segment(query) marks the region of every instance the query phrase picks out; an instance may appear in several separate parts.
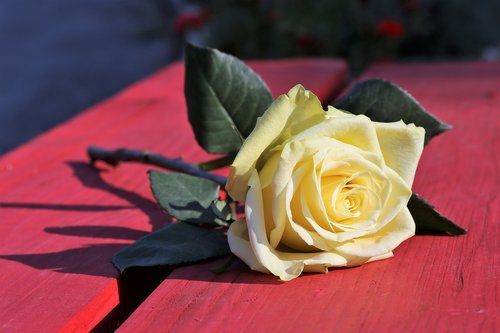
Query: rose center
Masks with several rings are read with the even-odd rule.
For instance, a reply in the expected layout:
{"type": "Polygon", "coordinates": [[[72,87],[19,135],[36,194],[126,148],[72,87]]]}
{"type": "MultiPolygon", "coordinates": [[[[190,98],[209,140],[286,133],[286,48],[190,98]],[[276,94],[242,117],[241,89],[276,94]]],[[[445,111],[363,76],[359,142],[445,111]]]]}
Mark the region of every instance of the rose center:
{"type": "Polygon", "coordinates": [[[323,177],[321,184],[322,197],[328,216],[332,224],[338,226],[343,225],[347,226],[353,223],[357,223],[361,219],[367,218],[375,203],[373,190],[370,187],[372,181],[369,174],[363,172],[346,175],[336,175],[323,177]]]}
{"type": "Polygon", "coordinates": [[[341,220],[348,218],[359,217],[361,213],[360,209],[362,208],[364,195],[363,189],[358,186],[347,181],[342,188],[338,188],[332,192],[331,201],[331,205],[334,209],[334,215],[341,220]]]}
{"type": "Polygon", "coordinates": [[[354,215],[359,216],[360,212],[358,210],[360,206],[361,200],[359,193],[356,193],[357,191],[350,189],[349,190],[343,189],[343,200],[342,202],[344,207],[343,208],[344,210],[349,212],[354,215]]]}

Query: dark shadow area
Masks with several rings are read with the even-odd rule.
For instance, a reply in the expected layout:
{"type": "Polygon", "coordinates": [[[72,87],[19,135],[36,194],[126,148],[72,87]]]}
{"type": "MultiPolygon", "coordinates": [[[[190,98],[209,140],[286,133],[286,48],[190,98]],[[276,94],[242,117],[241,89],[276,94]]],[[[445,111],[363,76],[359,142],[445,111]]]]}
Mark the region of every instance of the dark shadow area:
{"type": "Polygon", "coordinates": [[[110,332],[116,330],[146,299],[166,278],[197,281],[205,281],[215,283],[254,284],[263,284],[282,285],[284,282],[280,280],[275,276],[252,271],[239,259],[235,260],[231,266],[223,273],[213,273],[211,270],[219,268],[225,259],[215,261],[213,260],[207,260],[197,264],[201,268],[197,269],[184,269],[180,266],[172,267],[139,267],[126,269],[118,279],[119,296],[120,302],[91,332],[110,332]],[[206,269],[206,273],[202,271],[206,269]]]}
{"type": "Polygon", "coordinates": [[[249,284],[274,284],[279,285],[284,283],[279,278],[271,274],[264,274],[260,272],[252,271],[244,262],[236,258],[224,269],[220,269],[228,262],[229,256],[216,259],[209,259],[190,264],[174,266],[171,267],[172,274],[167,278],[171,279],[197,281],[202,281],[216,283],[249,284]]]}
{"type": "Polygon", "coordinates": [[[168,275],[173,270],[165,267],[149,267],[147,268],[134,268],[126,270],[117,280],[119,295],[119,304],[90,331],[92,332],[111,332],[117,329],[133,312],[158,286],[168,275]]]}
{"type": "Polygon", "coordinates": [[[109,262],[113,255],[128,244],[93,244],[79,248],[64,250],[59,252],[27,254],[0,255],[0,258],[18,262],[40,270],[51,270],[55,272],[109,277],[111,278],[116,277],[117,273],[110,264],[97,264],[101,258],[101,263],[105,263],[105,258],[109,258],[109,262]]]}
{"type": "Polygon", "coordinates": [[[198,215],[195,217],[184,218],[183,221],[188,222],[209,221],[213,221],[217,217],[212,209],[212,206],[204,207],[199,202],[195,201],[191,201],[184,205],[177,205],[173,203],[169,204],[170,208],[178,214],[178,216],[185,216],[194,215],[195,211],[198,215]]]}
{"type": "Polygon", "coordinates": [[[82,237],[105,238],[119,239],[128,240],[136,240],[147,235],[149,233],[139,230],[128,228],[112,226],[68,226],[66,227],[51,227],[45,228],[45,231],[49,233],[64,235],[82,237]]]}
{"type": "Polygon", "coordinates": [[[110,211],[115,210],[133,209],[134,207],[130,206],[108,205],[83,205],[73,204],[69,205],[63,204],[52,204],[30,203],[19,203],[0,203],[0,208],[10,208],[14,209],[18,208],[23,209],[49,210],[71,211],[94,212],[110,211]]]}
{"type": "Polygon", "coordinates": [[[200,274],[200,270],[183,269],[179,266],[173,267],[138,267],[126,269],[118,279],[119,299],[119,304],[98,324],[94,328],[91,332],[110,332],[116,330],[157,288],[167,278],[188,280],[197,281],[206,281],[214,283],[257,284],[268,284],[279,285],[284,284],[276,276],[270,275],[252,271],[241,261],[237,260],[223,273],[214,273],[209,270],[220,267],[220,261],[207,260],[199,264],[208,272],[200,274]]]}

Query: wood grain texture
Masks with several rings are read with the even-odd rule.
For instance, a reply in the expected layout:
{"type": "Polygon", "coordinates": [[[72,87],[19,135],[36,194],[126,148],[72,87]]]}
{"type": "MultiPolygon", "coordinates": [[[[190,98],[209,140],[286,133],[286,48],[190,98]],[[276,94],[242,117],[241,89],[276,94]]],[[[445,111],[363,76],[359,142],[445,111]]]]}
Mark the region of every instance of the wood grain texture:
{"type": "Polygon", "coordinates": [[[446,215],[469,230],[469,234],[461,237],[416,236],[402,244],[395,252],[394,258],[354,268],[332,270],[327,275],[306,275],[286,283],[281,283],[274,277],[253,272],[240,263],[222,275],[215,275],[208,270],[218,264],[212,263],[176,269],[120,328],[119,332],[152,332],[161,331],[184,332],[215,332],[226,331],[251,332],[495,332],[498,323],[499,235],[498,223],[499,193],[500,63],[455,63],[373,66],[363,77],[380,77],[394,81],[410,92],[431,112],[454,126],[452,130],[434,139],[428,146],[422,158],[414,188],[446,215]]]}
{"type": "MultiPolygon", "coordinates": [[[[189,161],[201,161],[210,157],[197,146],[188,124],[183,93],[184,68],[182,64],[174,64],[71,120],[4,156],[0,160],[0,332],[26,332],[87,331],[96,325],[119,304],[119,297],[115,271],[110,262],[111,256],[136,239],[165,225],[169,219],[155,204],[150,193],[146,171],[151,168],[141,165],[125,164],[116,169],[101,166],[100,172],[89,166],[86,155],[87,146],[93,144],[111,148],[125,147],[151,150],[174,157],[179,156],[189,161]]],[[[329,60],[298,60],[249,62],[251,66],[266,80],[275,95],[285,92],[299,81],[310,89],[319,91],[321,99],[326,100],[343,87],[347,68],[343,61],[329,60]]]]}

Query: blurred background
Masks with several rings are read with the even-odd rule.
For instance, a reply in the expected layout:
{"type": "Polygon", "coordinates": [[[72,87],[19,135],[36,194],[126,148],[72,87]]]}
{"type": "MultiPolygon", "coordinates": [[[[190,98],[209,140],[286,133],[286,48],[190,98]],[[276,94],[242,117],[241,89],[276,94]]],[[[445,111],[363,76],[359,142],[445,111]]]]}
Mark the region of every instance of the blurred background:
{"type": "Polygon", "coordinates": [[[47,0],[42,2],[34,0],[0,0],[0,155],[27,141],[27,140],[106,98],[173,61],[182,59],[184,41],[214,47],[242,58],[327,57],[341,57],[349,62],[353,79],[374,61],[457,61],[467,59],[498,60],[500,56],[500,0],[317,0],[313,1],[293,0],[216,0],[198,1],[176,0],[47,0]]]}

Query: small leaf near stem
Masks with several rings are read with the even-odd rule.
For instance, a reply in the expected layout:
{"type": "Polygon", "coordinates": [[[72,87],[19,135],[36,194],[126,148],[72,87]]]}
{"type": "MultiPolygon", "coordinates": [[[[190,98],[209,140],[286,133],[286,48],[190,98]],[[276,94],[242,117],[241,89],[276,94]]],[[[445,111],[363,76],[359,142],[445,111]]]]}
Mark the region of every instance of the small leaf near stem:
{"type": "Polygon", "coordinates": [[[152,191],[159,205],[175,218],[184,222],[229,226],[226,222],[232,220],[231,211],[228,202],[218,200],[220,191],[219,185],[210,180],[192,176],[176,172],[161,172],[152,170],[149,172],[152,191]]]}
{"type": "Polygon", "coordinates": [[[124,148],[112,150],[91,146],[88,149],[88,155],[92,164],[98,161],[102,161],[112,166],[116,166],[121,162],[136,162],[146,164],[153,165],[174,171],[178,171],[186,174],[211,180],[222,186],[225,186],[227,178],[223,176],[213,174],[206,171],[194,164],[190,164],[185,162],[180,159],[171,159],[155,153],[139,150],[126,149],[124,148]]]}

